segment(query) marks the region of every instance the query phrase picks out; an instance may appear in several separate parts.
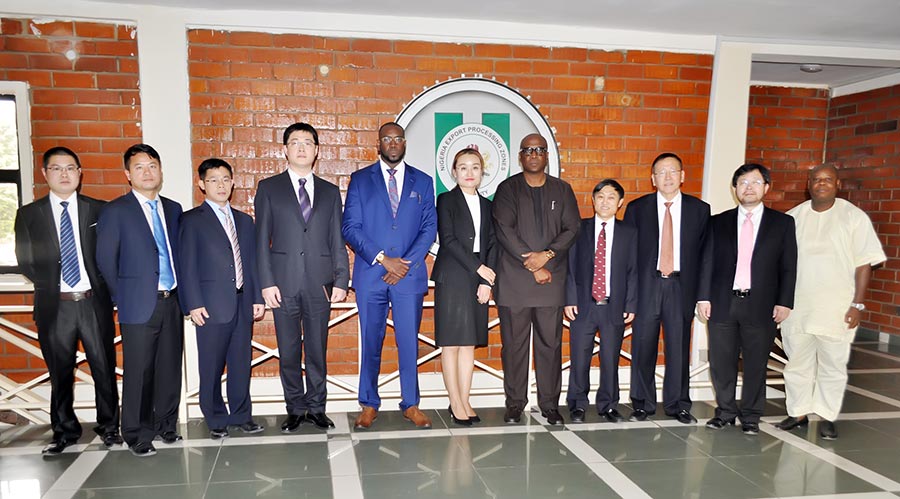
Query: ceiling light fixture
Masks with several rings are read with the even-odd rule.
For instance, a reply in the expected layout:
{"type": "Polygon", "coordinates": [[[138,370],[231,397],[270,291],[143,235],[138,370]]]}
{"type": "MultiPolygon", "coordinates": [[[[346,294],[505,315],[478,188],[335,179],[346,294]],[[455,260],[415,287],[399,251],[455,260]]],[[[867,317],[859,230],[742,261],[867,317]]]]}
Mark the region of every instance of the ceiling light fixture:
{"type": "Polygon", "coordinates": [[[820,73],[823,69],[822,65],[818,64],[800,64],[800,70],[806,73],[820,73]]]}

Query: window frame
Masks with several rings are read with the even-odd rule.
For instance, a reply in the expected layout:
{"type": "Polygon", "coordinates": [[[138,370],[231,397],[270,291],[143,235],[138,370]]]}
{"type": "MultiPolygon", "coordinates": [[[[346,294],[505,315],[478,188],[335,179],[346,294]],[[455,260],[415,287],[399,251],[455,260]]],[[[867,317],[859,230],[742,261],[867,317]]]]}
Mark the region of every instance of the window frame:
{"type": "MultiPolygon", "coordinates": [[[[29,87],[26,82],[16,81],[0,81],[0,95],[13,97],[16,105],[16,128],[19,154],[18,189],[19,207],[26,205],[34,200],[34,181],[33,150],[31,139],[31,129],[29,87]]],[[[14,274],[19,273],[17,266],[0,266],[0,274],[14,274]]],[[[11,183],[6,180],[2,183],[11,183]]]]}

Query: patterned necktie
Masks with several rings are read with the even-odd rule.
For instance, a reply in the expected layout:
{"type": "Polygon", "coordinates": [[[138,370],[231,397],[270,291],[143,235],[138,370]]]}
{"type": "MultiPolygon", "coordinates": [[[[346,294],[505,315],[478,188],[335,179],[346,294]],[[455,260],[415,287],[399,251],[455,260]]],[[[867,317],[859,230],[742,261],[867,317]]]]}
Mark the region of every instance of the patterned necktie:
{"type": "Polygon", "coordinates": [[[389,176],[388,189],[391,207],[393,216],[396,217],[398,209],[399,203],[399,197],[398,193],[397,182],[395,176],[397,170],[392,168],[393,169],[388,169],[389,176]]]}
{"type": "Polygon", "coordinates": [[[70,216],[67,210],[69,201],[61,201],[62,210],[60,221],[60,239],[61,269],[62,280],[70,287],[74,287],[81,279],[79,262],[73,228],[70,216]]]}
{"type": "Polygon", "coordinates": [[[736,289],[743,290],[751,289],[751,263],[754,241],[752,217],[753,213],[749,212],[742,224],[739,240],[737,266],[734,285],[735,284],[736,289]]]}
{"type": "Polygon", "coordinates": [[[607,297],[606,280],[606,236],[605,227],[608,222],[602,222],[597,241],[594,259],[594,279],[592,289],[592,296],[594,300],[599,302],[603,300],[607,297]]]}
{"type": "Polygon", "coordinates": [[[244,286],[243,271],[241,254],[239,242],[235,226],[228,211],[228,207],[220,207],[219,209],[225,216],[227,230],[231,244],[233,254],[235,270],[235,285],[238,290],[244,286]]]}
{"type": "Polygon", "coordinates": [[[670,208],[673,202],[665,202],[664,204],[666,209],[664,217],[661,242],[659,270],[662,275],[670,275],[674,270],[674,249],[673,222],[670,208]]]}
{"type": "Polygon", "coordinates": [[[156,245],[158,253],[158,263],[160,275],[159,284],[166,290],[171,290],[175,283],[174,274],[170,260],[166,239],[165,229],[163,226],[157,207],[158,200],[151,200],[146,203],[150,206],[153,229],[153,235],[156,245]]]}
{"type": "Polygon", "coordinates": [[[312,211],[310,200],[308,193],[305,188],[307,180],[306,178],[300,178],[299,181],[298,198],[299,196],[301,214],[305,222],[308,222],[311,215],[311,209],[312,211]]]}

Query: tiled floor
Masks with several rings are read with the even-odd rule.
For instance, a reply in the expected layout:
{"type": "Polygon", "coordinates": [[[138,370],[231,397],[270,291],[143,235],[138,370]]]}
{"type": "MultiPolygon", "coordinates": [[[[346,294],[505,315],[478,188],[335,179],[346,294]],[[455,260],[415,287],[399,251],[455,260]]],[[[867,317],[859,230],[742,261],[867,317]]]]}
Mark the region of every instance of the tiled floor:
{"type": "Polygon", "coordinates": [[[308,425],[292,436],[279,433],[280,417],[257,417],[268,429],[257,436],[238,434],[222,441],[209,441],[204,423],[196,419],[181,427],[186,440],[171,446],[160,444],[158,456],[139,460],[122,447],[107,452],[91,434],[57,458],[42,458],[39,451],[49,438],[46,426],[4,427],[0,436],[0,499],[65,498],[310,498],[427,498],[436,497],[491,498],[607,497],[704,498],[784,497],[897,498],[900,488],[900,348],[876,343],[857,343],[852,351],[850,381],[836,442],[820,440],[816,421],[803,431],[781,432],[770,425],[784,416],[784,399],[769,400],[766,420],[758,437],[745,436],[735,427],[713,432],[702,425],[714,412],[710,403],[695,402],[696,426],[685,426],[662,416],[643,423],[609,424],[590,413],[585,424],[551,428],[534,412],[514,426],[502,422],[502,409],[480,409],[483,423],[470,429],[450,425],[446,411],[427,411],[435,423],[432,430],[416,430],[396,412],[383,411],[371,431],[358,431],[351,428],[356,414],[331,414],[338,427],[326,433],[308,425]]]}

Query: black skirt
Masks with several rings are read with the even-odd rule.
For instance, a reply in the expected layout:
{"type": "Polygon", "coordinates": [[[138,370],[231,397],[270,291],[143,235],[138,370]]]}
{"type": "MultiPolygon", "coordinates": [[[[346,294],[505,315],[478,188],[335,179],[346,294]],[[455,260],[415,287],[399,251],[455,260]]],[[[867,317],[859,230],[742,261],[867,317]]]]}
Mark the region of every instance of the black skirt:
{"type": "Polygon", "coordinates": [[[476,293],[481,280],[480,276],[466,272],[455,272],[446,274],[443,280],[435,283],[435,341],[438,346],[485,346],[488,342],[488,303],[482,304],[478,303],[476,293]]]}

